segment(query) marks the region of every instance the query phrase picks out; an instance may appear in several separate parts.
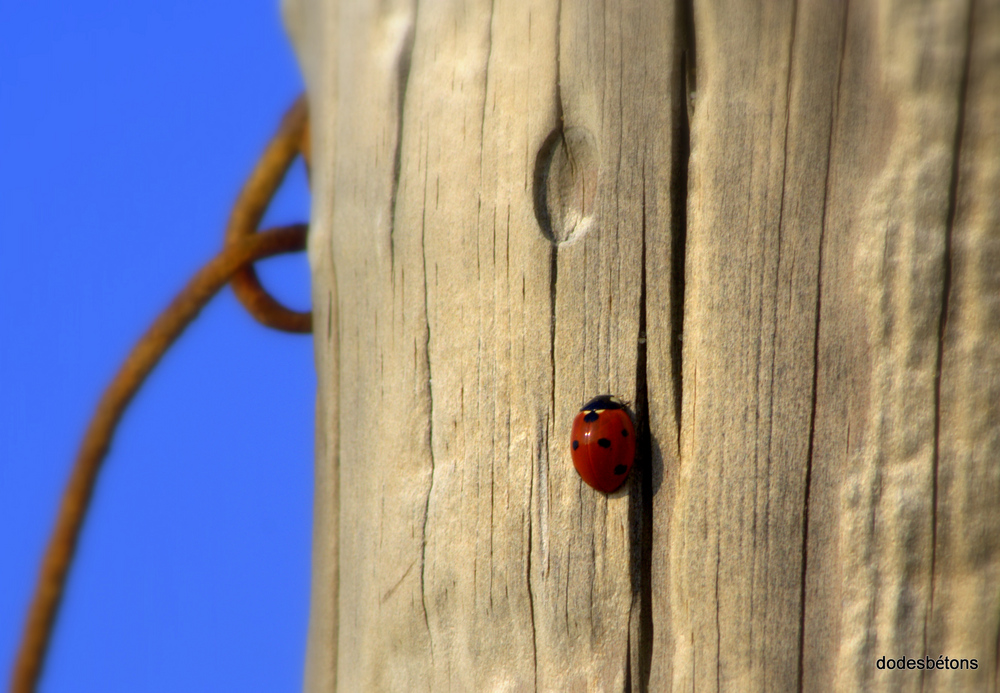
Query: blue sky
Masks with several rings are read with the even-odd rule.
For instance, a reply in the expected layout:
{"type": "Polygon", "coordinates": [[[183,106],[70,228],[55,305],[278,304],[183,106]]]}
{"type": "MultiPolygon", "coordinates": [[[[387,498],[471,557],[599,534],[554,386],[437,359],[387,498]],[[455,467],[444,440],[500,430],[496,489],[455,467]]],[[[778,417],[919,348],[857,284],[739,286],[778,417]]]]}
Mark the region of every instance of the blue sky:
{"type": "MultiPolygon", "coordinates": [[[[77,443],[101,391],[135,340],[192,273],[218,250],[229,206],[280,117],[303,86],[281,22],[277,0],[147,2],[50,2],[0,4],[0,668],[5,688],[25,609],[77,443]]],[[[127,412],[96,490],[43,678],[42,691],[289,691],[301,688],[308,597],[315,376],[310,338],[273,332],[252,322],[226,288],[168,354],[127,412]]],[[[263,282],[287,303],[300,309],[309,305],[308,267],[302,254],[260,264],[263,282]]],[[[295,170],[268,217],[273,224],[306,219],[309,198],[301,166],[295,170]]]]}

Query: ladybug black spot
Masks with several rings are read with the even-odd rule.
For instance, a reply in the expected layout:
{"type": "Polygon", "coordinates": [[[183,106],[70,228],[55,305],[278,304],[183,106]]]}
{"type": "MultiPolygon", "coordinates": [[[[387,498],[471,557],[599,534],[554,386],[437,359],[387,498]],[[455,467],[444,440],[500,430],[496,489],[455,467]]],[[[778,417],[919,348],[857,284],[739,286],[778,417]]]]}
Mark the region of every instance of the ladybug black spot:
{"type": "Polygon", "coordinates": [[[573,450],[574,450],[578,449],[579,445],[579,441],[577,440],[573,440],[572,442],[572,446],[573,450]]]}
{"type": "Polygon", "coordinates": [[[614,474],[617,475],[621,475],[625,473],[627,469],[625,465],[617,465],[614,469],[614,474]]]}
{"type": "Polygon", "coordinates": [[[596,411],[590,410],[584,417],[584,422],[592,422],[598,420],[599,415],[596,411]]]}
{"type": "Polygon", "coordinates": [[[603,448],[610,448],[611,446],[611,442],[609,439],[605,438],[600,438],[598,441],[599,446],[603,448]]]}
{"type": "Polygon", "coordinates": [[[621,433],[623,438],[624,437],[628,437],[628,433],[627,430],[624,429],[623,428],[621,433]]]}

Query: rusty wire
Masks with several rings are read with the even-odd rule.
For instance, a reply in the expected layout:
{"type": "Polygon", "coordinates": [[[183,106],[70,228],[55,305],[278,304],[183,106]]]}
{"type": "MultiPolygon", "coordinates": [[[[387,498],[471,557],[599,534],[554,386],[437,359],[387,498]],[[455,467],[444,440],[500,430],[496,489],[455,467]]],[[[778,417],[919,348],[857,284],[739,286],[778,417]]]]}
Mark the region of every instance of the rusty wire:
{"type": "Polygon", "coordinates": [[[308,125],[305,99],[301,97],[289,110],[236,201],[226,231],[224,249],[199,270],[138,341],[103,394],[88,425],[59,508],[54,529],[44,555],[13,670],[10,689],[12,693],[32,693],[37,686],[80,533],[101,466],[124,411],[144,381],[168,349],[214,295],[229,282],[241,302],[257,320],[270,327],[300,333],[311,331],[311,314],[288,310],[262,288],[252,267],[255,261],[279,254],[305,249],[307,225],[297,224],[257,232],[258,225],[296,155],[308,151],[308,125]]]}
{"type": "MultiPolygon", "coordinates": [[[[225,233],[226,244],[255,233],[273,196],[279,187],[290,165],[300,151],[307,151],[308,135],[307,107],[304,97],[300,97],[285,115],[277,132],[262,155],[243,188],[232,211],[225,233]]],[[[310,333],[312,328],[311,313],[291,310],[282,305],[263,289],[251,263],[239,268],[231,281],[233,290],[240,302],[262,324],[280,330],[299,333],[310,333]]]]}

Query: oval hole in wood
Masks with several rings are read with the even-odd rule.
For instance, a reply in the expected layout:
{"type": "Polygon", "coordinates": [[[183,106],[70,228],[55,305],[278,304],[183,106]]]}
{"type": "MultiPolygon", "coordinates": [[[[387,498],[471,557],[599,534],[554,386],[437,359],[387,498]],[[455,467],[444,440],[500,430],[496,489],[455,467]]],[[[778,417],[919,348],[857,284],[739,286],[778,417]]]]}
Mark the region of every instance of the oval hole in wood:
{"type": "Polygon", "coordinates": [[[564,130],[558,127],[546,139],[537,155],[534,179],[534,201],[535,213],[543,234],[554,243],[564,243],[576,240],[588,230],[594,213],[599,166],[599,157],[595,138],[586,128],[572,127],[564,130]]]}

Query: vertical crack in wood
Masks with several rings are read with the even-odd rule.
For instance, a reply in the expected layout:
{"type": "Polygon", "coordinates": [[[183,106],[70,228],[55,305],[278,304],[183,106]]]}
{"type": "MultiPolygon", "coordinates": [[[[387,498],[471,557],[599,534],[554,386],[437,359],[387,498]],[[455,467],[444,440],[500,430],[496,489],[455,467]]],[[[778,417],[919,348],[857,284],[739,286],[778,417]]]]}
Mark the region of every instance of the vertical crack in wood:
{"type": "Polygon", "coordinates": [[[424,269],[424,287],[425,335],[424,354],[427,373],[426,393],[428,404],[428,422],[427,445],[431,464],[430,475],[421,532],[421,604],[430,647],[431,663],[433,669],[434,655],[433,639],[430,627],[426,599],[426,565],[427,527],[429,516],[429,508],[434,485],[435,461],[433,438],[434,406],[432,368],[430,353],[431,326],[429,317],[428,266],[426,251],[426,227],[428,163],[426,149],[424,162],[423,201],[421,227],[421,253],[424,269]]]}
{"type": "MultiPolygon", "coordinates": [[[[939,469],[941,445],[941,396],[944,348],[947,327],[952,278],[952,249],[955,220],[957,215],[961,157],[966,111],[974,26],[973,21],[974,0],[970,0],[967,11],[965,41],[962,71],[958,91],[958,108],[952,150],[952,167],[948,193],[948,202],[942,262],[942,293],[938,323],[934,388],[934,417],[932,470],[930,582],[928,603],[924,618],[923,655],[927,656],[929,622],[933,612],[935,588],[939,486],[939,469]]],[[[924,680],[922,671],[921,688],[924,680]]]]}
{"type": "MultiPolygon", "coordinates": [[[[824,225],[821,225],[818,257],[817,294],[814,324],[814,337],[812,391],[803,501],[802,522],[802,541],[800,577],[800,608],[798,665],[798,691],[804,691],[804,670],[807,581],[810,500],[818,394],[819,344],[821,312],[821,305],[824,225]]],[[[827,163],[827,177],[829,174],[829,157],[827,163]]]]}
{"type": "MultiPolygon", "coordinates": [[[[401,175],[401,166],[404,114],[405,101],[412,62],[418,0],[413,0],[411,18],[402,42],[396,64],[397,100],[395,147],[393,158],[393,172],[391,184],[389,217],[390,221],[390,270],[393,266],[394,254],[394,241],[396,210],[399,184],[401,175]]],[[[391,280],[394,280],[394,273],[390,271],[391,280]]]]}
{"type": "Polygon", "coordinates": [[[555,46],[556,68],[555,101],[557,112],[557,128],[560,132],[564,127],[564,113],[561,89],[561,80],[562,76],[561,65],[561,33],[562,11],[562,0],[557,0],[556,15],[556,27],[555,46]]]}
{"type": "MultiPolygon", "coordinates": [[[[555,43],[556,69],[555,99],[556,115],[556,126],[544,143],[536,164],[535,173],[535,205],[536,215],[543,230],[547,232],[551,242],[550,257],[550,409],[546,419],[546,429],[544,462],[540,457],[540,490],[539,499],[540,513],[546,508],[545,517],[541,517],[541,544],[545,543],[547,534],[548,454],[552,446],[553,423],[556,413],[555,401],[556,391],[556,361],[555,354],[558,260],[558,245],[552,224],[547,202],[547,178],[552,155],[562,136],[563,110],[560,84],[561,74],[560,66],[561,4],[559,0],[556,12],[555,43]]],[[[567,552],[566,570],[567,582],[565,589],[566,600],[564,604],[566,631],[569,632],[568,596],[569,556],[567,552]]],[[[542,551],[546,558],[545,575],[549,572],[547,551],[542,551]]],[[[537,691],[537,660],[536,656],[535,682],[537,691]]]]}
{"type": "Polygon", "coordinates": [[[550,251],[550,406],[551,415],[555,416],[556,368],[555,350],[556,328],[557,290],[558,262],[558,243],[552,243],[550,251]]]}
{"type": "MultiPolygon", "coordinates": [[[[631,655],[631,636],[626,641],[625,666],[625,674],[624,687],[623,689],[625,693],[631,693],[632,689],[632,678],[631,655]]],[[[631,622],[631,614],[629,620],[631,622]]]]}
{"type": "MultiPolygon", "coordinates": [[[[534,690],[538,691],[537,674],[537,635],[531,579],[532,559],[533,526],[532,503],[535,485],[534,474],[529,488],[528,521],[527,551],[525,576],[530,620],[532,632],[532,650],[533,662],[534,690]]],[[[541,458],[538,463],[541,465],[541,458]]],[[[541,452],[539,449],[539,458],[541,452]]]]}
{"type": "Polygon", "coordinates": [[[997,691],[1000,687],[998,684],[1000,684],[1000,627],[998,627],[996,632],[994,651],[995,653],[994,668],[993,691],[997,691]]]}
{"type": "MultiPolygon", "coordinates": [[[[837,121],[845,55],[848,24],[849,2],[845,2],[841,27],[840,50],[836,81],[829,127],[822,203],[821,208],[822,217],[818,242],[816,303],[814,322],[813,367],[809,427],[803,501],[802,524],[802,541],[800,579],[800,613],[798,653],[798,692],[804,691],[805,678],[806,613],[810,504],[818,396],[818,377],[820,358],[820,332],[822,297],[823,255],[826,226],[834,132],[837,121]]],[[[849,443],[849,426],[848,422],[848,447],[849,443]]]]}
{"type": "Polygon", "coordinates": [[[649,417],[646,302],[647,298],[646,263],[647,213],[645,164],[643,164],[642,177],[641,261],[640,278],[639,319],[637,343],[635,406],[636,430],[636,459],[630,491],[629,519],[630,533],[630,571],[633,607],[630,616],[627,663],[626,667],[627,691],[632,691],[633,672],[631,652],[634,646],[636,658],[635,684],[638,691],[647,691],[652,668],[653,624],[652,607],[653,492],[654,471],[649,417]],[[634,631],[630,624],[633,617],[638,617],[638,629],[634,631]],[[632,635],[638,636],[633,647],[632,635]]]}
{"type": "MultiPolygon", "coordinates": [[[[782,275],[784,216],[786,204],[789,149],[789,132],[792,119],[792,95],[797,33],[798,1],[793,1],[791,10],[789,42],[787,56],[787,67],[782,154],[782,165],[776,238],[777,253],[773,286],[773,306],[771,326],[773,333],[773,341],[771,345],[771,365],[769,379],[768,408],[769,428],[767,442],[767,470],[766,477],[767,491],[765,505],[765,532],[770,533],[770,499],[771,462],[774,456],[775,416],[774,400],[776,388],[776,362],[779,356],[778,329],[781,279],[782,275]]],[[[804,595],[802,587],[805,583],[806,564],[803,560],[800,564],[799,615],[798,662],[797,680],[801,681],[801,663],[805,660],[802,651],[805,643],[802,634],[804,627],[804,595]]],[[[815,412],[816,378],[817,364],[815,348],[818,341],[818,331],[814,329],[814,355],[812,393],[812,411],[815,412]]],[[[807,455],[803,510],[803,517],[808,509],[808,484],[811,466],[807,455]]],[[[769,542],[764,550],[765,554],[770,551],[769,542]]],[[[804,519],[801,526],[804,534],[806,523],[804,519]]],[[[751,615],[751,640],[754,622],[751,615]]],[[[809,435],[811,440],[813,426],[811,422],[809,435]]],[[[817,298],[817,325],[819,307],[817,298]]],[[[789,284],[794,283],[790,277],[789,284]]],[[[794,267],[794,251],[792,262],[794,267]]],[[[818,274],[822,269],[820,264],[818,274]]]]}
{"type": "MultiPolygon", "coordinates": [[[[553,243],[550,258],[550,363],[551,371],[550,396],[551,416],[555,417],[556,371],[555,348],[556,326],[558,260],[558,244],[552,225],[546,197],[549,164],[546,163],[540,186],[536,184],[536,190],[541,194],[535,200],[540,200],[545,219],[548,223],[550,237],[553,243]]],[[[562,138],[563,128],[563,111],[561,89],[561,0],[559,0],[557,8],[556,35],[556,72],[555,99],[557,122],[555,129],[547,141],[550,147],[545,158],[550,161],[552,154],[562,138]]]]}
{"type": "MultiPolygon", "coordinates": [[[[793,1],[790,22],[791,26],[787,64],[785,118],[783,135],[781,185],[779,193],[779,212],[777,226],[777,255],[775,267],[773,308],[772,315],[772,329],[777,329],[782,257],[785,203],[786,199],[789,139],[788,135],[792,116],[791,112],[793,68],[796,38],[796,25],[798,10],[798,1],[793,1]]],[[[772,344],[771,353],[771,370],[770,375],[768,413],[770,421],[768,437],[768,465],[770,462],[773,449],[775,419],[774,412],[775,378],[776,362],[778,354],[777,344],[772,344]]],[[[769,498],[767,499],[765,521],[769,523],[769,498]]]]}
{"type": "Polygon", "coordinates": [[[670,357],[674,412],[678,452],[680,448],[683,391],[683,332],[684,322],[686,243],[688,188],[688,176],[690,149],[689,95],[693,89],[694,39],[692,0],[684,0],[678,3],[679,16],[676,31],[676,41],[680,49],[680,75],[678,81],[680,105],[675,110],[677,124],[672,143],[672,166],[670,187],[671,217],[670,338],[670,357]]]}
{"type": "Polygon", "coordinates": [[[568,543],[566,547],[565,566],[565,576],[564,585],[561,586],[563,593],[564,607],[563,612],[565,624],[564,629],[567,636],[571,635],[569,613],[568,605],[570,588],[570,576],[572,568],[572,554],[568,543]]]}
{"type": "MultiPolygon", "coordinates": [[[[480,135],[480,143],[481,153],[485,142],[485,138],[486,112],[489,87],[490,67],[493,45],[493,23],[496,16],[496,0],[491,0],[490,12],[489,29],[485,62],[483,88],[483,100],[480,135]]],[[[481,173],[482,171],[482,156],[481,158],[481,173]]]]}
{"type": "Polygon", "coordinates": [[[548,450],[548,442],[550,438],[550,416],[546,414],[544,422],[544,431],[540,431],[538,442],[538,452],[539,456],[538,465],[538,534],[540,566],[540,574],[543,579],[548,577],[550,569],[550,561],[548,541],[549,519],[548,450]]]}
{"type": "MultiPolygon", "coordinates": [[[[677,8],[678,16],[675,25],[675,35],[682,54],[681,73],[680,81],[685,90],[683,104],[684,102],[686,112],[691,104],[690,95],[695,94],[697,89],[696,54],[696,36],[694,22],[694,0],[678,0],[677,8]]],[[[691,113],[686,113],[689,119],[691,113]]]]}
{"type": "MultiPolygon", "coordinates": [[[[715,578],[715,615],[716,637],[716,693],[720,693],[723,690],[721,686],[721,634],[720,611],[719,578],[720,574],[721,554],[721,547],[718,542],[717,538],[716,555],[715,578]]],[[[697,671],[694,671],[693,682],[697,680],[697,671]]]]}

